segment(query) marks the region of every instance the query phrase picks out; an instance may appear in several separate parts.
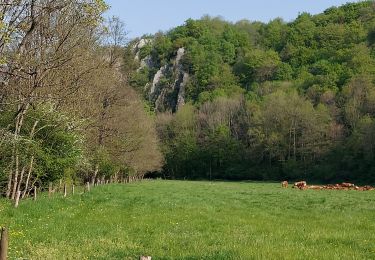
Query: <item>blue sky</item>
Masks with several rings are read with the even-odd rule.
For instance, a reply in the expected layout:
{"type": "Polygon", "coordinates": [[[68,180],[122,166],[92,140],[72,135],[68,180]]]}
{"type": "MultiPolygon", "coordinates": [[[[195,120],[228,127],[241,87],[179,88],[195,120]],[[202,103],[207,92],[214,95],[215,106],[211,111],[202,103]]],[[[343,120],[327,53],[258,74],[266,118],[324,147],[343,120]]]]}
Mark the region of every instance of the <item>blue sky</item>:
{"type": "Polygon", "coordinates": [[[320,13],[329,7],[345,4],[349,0],[186,0],[182,1],[164,0],[109,0],[105,1],[112,7],[107,14],[107,16],[118,16],[121,20],[125,22],[129,38],[137,37],[148,33],[152,34],[160,30],[165,31],[182,24],[189,18],[197,19],[206,14],[213,16],[222,16],[226,20],[234,22],[243,19],[247,19],[253,21],[261,21],[266,22],[277,17],[280,17],[287,21],[291,21],[297,17],[299,13],[307,11],[312,14],[320,13]]]}

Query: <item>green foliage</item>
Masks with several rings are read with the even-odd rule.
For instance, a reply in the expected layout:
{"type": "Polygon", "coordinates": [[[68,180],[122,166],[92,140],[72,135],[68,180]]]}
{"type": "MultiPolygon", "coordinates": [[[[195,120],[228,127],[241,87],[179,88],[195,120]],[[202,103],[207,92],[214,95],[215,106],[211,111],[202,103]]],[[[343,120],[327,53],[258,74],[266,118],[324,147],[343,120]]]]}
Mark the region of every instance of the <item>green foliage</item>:
{"type": "Polygon", "coordinates": [[[139,59],[141,60],[145,58],[149,55],[151,54],[152,50],[153,49],[151,44],[149,44],[151,43],[147,44],[142,48],[139,51],[139,59]]]}
{"type": "MultiPolygon", "coordinates": [[[[303,179],[339,180],[362,179],[373,180],[374,159],[372,155],[372,121],[375,117],[375,37],[375,13],[372,1],[363,1],[330,8],[320,14],[301,13],[294,21],[287,23],[280,19],[273,20],[266,24],[258,22],[241,21],[235,24],[224,21],[220,18],[205,16],[198,20],[189,19],[184,24],[164,34],[157,34],[151,52],[157,65],[148,72],[150,82],[154,71],[166,64],[174,64],[177,48],[184,47],[185,53],[182,62],[182,70],[189,73],[189,80],[185,88],[185,101],[189,103],[190,122],[194,122],[194,127],[179,129],[184,123],[178,119],[185,111],[177,111],[164,129],[168,134],[160,133],[166,158],[164,173],[172,177],[186,178],[269,179],[303,179]],[[238,102],[239,97],[244,101],[238,102]]],[[[134,85],[146,86],[146,72],[141,70],[136,76],[134,85]]],[[[160,82],[167,90],[175,80],[175,75],[167,75],[160,82]]]]}
{"type": "Polygon", "coordinates": [[[266,51],[254,49],[256,50],[247,50],[244,55],[237,63],[234,69],[243,84],[247,84],[255,82],[262,82],[275,79],[275,75],[278,67],[281,61],[278,55],[275,51],[270,50],[266,51]]]}
{"type": "Polygon", "coordinates": [[[269,48],[273,49],[277,51],[281,51],[285,43],[286,39],[286,33],[287,35],[289,29],[287,25],[282,19],[278,18],[276,19],[271,21],[267,24],[265,25],[261,28],[263,37],[263,44],[269,48]]]}
{"type": "Polygon", "coordinates": [[[159,66],[159,67],[163,66],[168,63],[173,51],[172,48],[172,44],[171,39],[161,34],[160,34],[155,37],[154,41],[153,48],[151,51],[151,55],[154,61],[155,60],[156,61],[159,66]]]}
{"type": "MultiPolygon", "coordinates": [[[[82,136],[74,129],[75,125],[75,121],[63,114],[57,112],[51,104],[37,106],[37,109],[31,109],[24,121],[24,127],[22,128],[21,135],[17,141],[13,140],[19,148],[20,163],[28,164],[31,157],[35,157],[35,164],[34,169],[36,176],[35,181],[41,185],[48,185],[48,182],[52,182],[59,179],[64,178],[66,169],[75,169],[78,162],[81,157],[82,151],[81,145],[83,141],[82,136]],[[35,125],[35,133],[31,139],[30,135],[35,125]]],[[[3,175],[7,174],[6,170],[9,165],[12,144],[5,147],[3,143],[0,147],[9,151],[0,154],[8,160],[4,160],[4,164],[0,164],[0,171],[3,175]]],[[[1,125],[11,125],[13,118],[12,110],[7,110],[1,120],[1,125]]],[[[13,135],[13,129],[7,133],[13,135]]]]}
{"type": "Polygon", "coordinates": [[[129,84],[133,87],[140,92],[142,92],[144,88],[144,87],[150,80],[150,71],[148,67],[144,67],[138,72],[131,75],[129,80],[129,84]]]}

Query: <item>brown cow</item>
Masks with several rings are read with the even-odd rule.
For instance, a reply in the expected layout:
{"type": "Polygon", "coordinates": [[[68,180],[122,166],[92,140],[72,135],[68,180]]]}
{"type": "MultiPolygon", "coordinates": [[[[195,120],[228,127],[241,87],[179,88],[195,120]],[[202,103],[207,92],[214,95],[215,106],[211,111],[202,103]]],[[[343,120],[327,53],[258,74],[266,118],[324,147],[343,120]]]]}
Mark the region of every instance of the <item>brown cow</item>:
{"type": "Polygon", "coordinates": [[[367,185],[363,187],[363,190],[366,191],[371,191],[375,189],[371,186],[367,185]]]}
{"type": "Polygon", "coordinates": [[[282,189],[283,188],[288,188],[288,181],[285,181],[281,182],[282,189]]]}
{"type": "Polygon", "coordinates": [[[298,181],[300,182],[295,182],[293,187],[296,188],[302,189],[301,190],[306,188],[307,184],[306,185],[306,181],[298,181]]]}
{"type": "Polygon", "coordinates": [[[357,186],[351,183],[344,183],[346,182],[339,184],[328,184],[323,186],[315,185],[308,185],[307,186],[306,181],[298,181],[300,182],[295,182],[293,188],[298,188],[301,190],[309,189],[318,190],[323,190],[321,189],[328,190],[344,190],[348,191],[348,190],[367,191],[371,191],[375,190],[375,187],[369,186],[370,185],[362,186],[357,186]]]}
{"type": "Polygon", "coordinates": [[[356,187],[355,186],[354,184],[350,183],[345,183],[345,182],[341,184],[341,187],[352,188],[356,187]]]}
{"type": "Polygon", "coordinates": [[[321,186],[313,185],[309,185],[311,186],[307,186],[307,189],[320,190],[324,188],[321,186]]]}

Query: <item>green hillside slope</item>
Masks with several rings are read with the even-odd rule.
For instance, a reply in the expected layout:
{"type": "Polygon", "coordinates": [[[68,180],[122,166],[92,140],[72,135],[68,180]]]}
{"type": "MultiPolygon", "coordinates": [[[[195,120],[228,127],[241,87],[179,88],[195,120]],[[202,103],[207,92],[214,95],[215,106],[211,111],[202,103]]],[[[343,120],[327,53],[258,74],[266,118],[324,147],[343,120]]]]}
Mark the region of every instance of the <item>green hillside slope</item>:
{"type": "Polygon", "coordinates": [[[276,19],[266,24],[258,22],[241,21],[234,24],[218,18],[204,17],[199,20],[189,20],[183,25],[166,32],[133,41],[129,46],[125,56],[126,66],[132,86],[140,91],[153,110],[159,115],[159,135],[164,142],[164,150],[167,164],[164,168],[165,174],[173,177],[249,179],[285,179],[306,178],[324,180],[352,180],[375,181],[375,84],[375,6],[371,0],[328,9],[319,15],[300,14],[297,19],[289,23],[276,19]]]}

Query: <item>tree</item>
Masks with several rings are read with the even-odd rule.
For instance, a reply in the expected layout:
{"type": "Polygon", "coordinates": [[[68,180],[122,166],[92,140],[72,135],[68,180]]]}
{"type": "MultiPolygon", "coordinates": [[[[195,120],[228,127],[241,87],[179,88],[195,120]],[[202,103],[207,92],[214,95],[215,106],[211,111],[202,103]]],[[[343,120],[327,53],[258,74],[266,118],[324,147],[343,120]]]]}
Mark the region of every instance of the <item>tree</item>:
{"type": "MultiPolygon", "coordinates": [[[[77,71],[78,65],[86,59],[90,59],[90,47],[95,41],[93,32],[101,21],[101,14],[108,8],[103,1],[79,1],[75,0],[59,1],[17,0],[16,1],[6,1],[0,5],[0,10],[3,28],[0,35],[0,53],[3,58],[3,65],[0,69],[0,75],[5,83],[6,102],[10,108],[14,108],[14,119],[13,134],[14,138],[7,190],[7,196],[14,198],[15,188],[11,194],[11,187],[19,186],[19,175],[26,166],[20,166],[20,160],[21,156],[19,146],[20,137],[29,109],[33,106],[49,100],[56,102],[80,88],[79,80],[94,69],[86,67],[77,71]]],[[[34,155],[31,155],[29,168],[32,169],[34,159],[34,155]]],[[[35,132],[38,124],[35,120],[35,132]]],[[[30,137],[34,136],[32,130],[30,137]]]]}
{"type": "Polygon", "coordinates": [[[262,106],[259,125],[250,130],[250,134],[254,135],[262,145],[267,153],[270,162],[277,161],[283,162],[290,160],[308,162],[313,161],[329,150],[331,141],[329,135],[329,133],[332,121],[327,110],[322,104],[316,108],[308,101],[301,97],[294,91],[289,92],[277,91],[265,97],[265,101],[262,106]]]}

